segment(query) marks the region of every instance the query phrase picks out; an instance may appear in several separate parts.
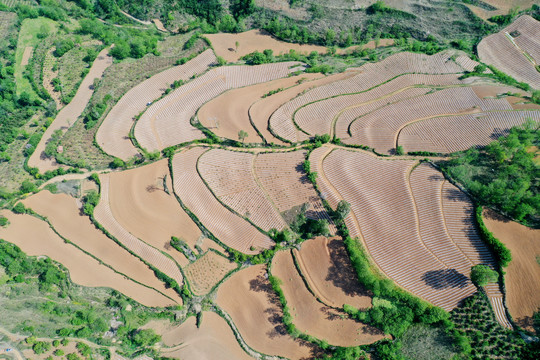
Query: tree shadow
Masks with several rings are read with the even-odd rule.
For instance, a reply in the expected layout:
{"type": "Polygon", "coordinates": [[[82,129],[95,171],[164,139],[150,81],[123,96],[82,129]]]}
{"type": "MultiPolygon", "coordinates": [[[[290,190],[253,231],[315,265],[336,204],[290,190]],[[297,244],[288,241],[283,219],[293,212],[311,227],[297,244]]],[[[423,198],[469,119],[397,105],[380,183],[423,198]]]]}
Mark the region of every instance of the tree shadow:
{"type": "Polygon", "coordinates": [[[486,209],[486,211],[484,211],[483,216],[487,219],[493,220],[506,223],[511,222],[511,220],[495,211],[491,209],[486,209]]]}
{"type": "Polygon", "coordinates": [[[357,275],[354,270],[351,264],[346,250],[342,241],[337,239],[329,240],[327,247],[330,253],[331,265],[328,269],[327,275],[325,279],[327,281],[331,281],[334,286],[341,289],[347,296],[370,296],[370,294],[367,290],[360,286],[357,275]]]}
{"type": "Polygon", "coordinates": [[[433,288],[439,290],[450,288],[464,288],[469,284],[470,280],[464,275],[460,273],[454,269],[445,269],[443,270],[436,270],[427,272],[422,276],[422,280],[428,285],[433,288]]]}

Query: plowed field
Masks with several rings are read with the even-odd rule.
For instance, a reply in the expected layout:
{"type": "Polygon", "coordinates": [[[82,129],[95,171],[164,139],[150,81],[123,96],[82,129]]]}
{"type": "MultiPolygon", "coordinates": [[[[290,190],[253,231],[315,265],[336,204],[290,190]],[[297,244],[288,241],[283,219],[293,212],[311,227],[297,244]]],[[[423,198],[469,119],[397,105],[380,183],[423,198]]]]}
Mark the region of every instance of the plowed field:
{"type": "Polygon", "coordinates": [[[219,255],[212,251],[207,251],[205,254],[195,261],[184,268],[184,272],[187,279],[190,282],[191,288],[195,295],[205,295],[226,275],[238,266],[236,264],[231,262],[223,256],[219,255]]]}

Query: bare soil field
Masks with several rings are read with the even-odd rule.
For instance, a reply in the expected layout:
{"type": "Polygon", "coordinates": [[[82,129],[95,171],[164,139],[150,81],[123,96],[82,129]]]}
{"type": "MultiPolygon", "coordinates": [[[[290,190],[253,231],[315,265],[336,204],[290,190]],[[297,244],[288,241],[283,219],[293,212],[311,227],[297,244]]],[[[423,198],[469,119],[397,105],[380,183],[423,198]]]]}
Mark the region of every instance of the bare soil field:
{"type": "Polygon", "coordinates": [[[198,111],[197,116],[200,122],[218,136],[239,141],[238,134],[241,129],[249,134],[243,141],[247,143],[261,143],[262,140],[251,124],[248,112],[253,103],[260,99],[271,91],[279,89],[286,89],[304,82],[318,78],[322,76],[321,74],[304,74],[296,76],[272,81],[228,91],[205,104],[198,111]]]}
{"type": "Polygon", "coordinates": [[[488,10],[477,6],[466,4],[473,12],[477,16],[485,20],[497,15],[505,15],[509,13],[511,9],[518,6],[520,10],[524,10],[530,8],[533,4],[537,3],[537,0],[484,0],[482,1],[496,8],[495,10],[488,10]]]}
{"type": "Polygon", "coordinates": [[[48,127],[38,145],[28,161],[29,167],[37,167],[42,172],[53,170],[58,167],[54,159],[50,159],[44,154],[45,146],[56,130],[62,130],[64,133],[74,124],[85,108],[94,91],[93,84],[95,78],[100,78],[104,72],[112,63],[112,58],[108,54],[109,48],[106,48],[99,53],[90,70],[81,84],[73,100],[59,112],[52,124],[48,127]]]}
{"type": "Polygon", "coordinates": [[[25,48],[22,57],[21,66],[25,66],[28,65],[29,59],[31,58],[33,50],[33,47],[29,46],[28,46],[26,47],[25,48]]]}
{"type": "Polygon", "coordinates": [[[153,271],[137,258],[125,250],[95,227],[88,217],[81,214],[80,206],[77,200],[65,194],[53,194],[47,191],[42,191],[24,200],[24,204],[39,214],[48,218],[52,225],[61,235],[81,248],[115,269],[117,271],[136,281],[158,290],[180,303],[182,299],[171,289],[166,289],[164,283],[156,278],[153,271]]]}
{"type": "Polygon", "coordinates": [[[256,265],[242,270],[236,273],[218,288],[217,304],[229,314],[244,340],[250,347],[264,354],[280,356],[295,360],[312,358],[320,353],[314,345],[300,340],[295,340],[288,334],[282,321],[283,314],[279,300],[267,279],[265,265],[256,265]]]}
{"type": "Polygon", "coordinates": [[[145,110],[150,103],[162,96],[165,91],[170,88],[174,81],[180,80],[186,81],[194,75],[202,73],[206,71],[210,65],[214,64],[216,59],[211,49],[208,49],[190,61],[182,65],[176,66],[159,73],[131,88],[118,102],[107,115],[103,121],[96,134],[96,140],[103,150],[109,154],[124,160],[127,160],[139,153],[128,136],[133,125],[134,125],[135,117],[145,110]]]}
{"type": "Polygon", "coordinates": [[[185,262],[185,257],[169,245],[172,236],[183,239],[192,249],[201,234],[200,230],[182,208],[174,196],[172,183],[167,160],[163,159],[157,162],[131,170],[111,173],[109,177],[109,201],[112,214],[119,224],[133,235],[160,250],[168,253],[178,262],[185,262]]]}
{"type": "Polygon", "coordinates": [[[202,223],[213,235],[226,245],[247,254],[255,254],[273,245],[271,239],[257,230],[253,225],[225,208],[214,196],[202,180],[197,171],[197,162],[199,158],[207,149],[202,147],[196,147],[175,155],[173,162],[173,170],[174,190],[184,204],[202,223]]]}
{"type": "Polygon", "coordinates": [[[29,215],[17,215],[7,211],[2,211],[2,215],[9,219],[10,225],[6,228],[0,227],[0,237],[15,244],[30,256],[40,256],[44,255],[64,265],[69,271],[71,280],[79,285],[93,287],[109,287],[118,291],[146,306],[156,306],[161,307],[175,304],[172,300],[151,289],[136,283],[115,272],[75,247],[66,243],[51,229],[47,223],[29,215]]]}
{"type": "Polygon", "coordinates": [[[317,237],[319,238],[303,242],[300,250],[293,249],[293,254],[303,277],[318,299],[328,306],[342,308],[345,303],[356,308],[363,309],[371,307],[371,298],[367,291],[360,286],[357,276],[351,264],[342,240],[338,238],[329,239],[324,237],[317,237]]]}
{"type": "Polygon", "coordinates": [[[373,343],[384,338],[384,334],[379,330],[356,321],[333,309],[318,302],[307,289],[294,264],[293,257],[289,251],[281,251],[276,254],[272,262],[272,274],[282,280],[282,288],[293,318],[293,322],[299,330],[320,339],[328,341],[329,344],[337,346],[353,346],[373,343]]]}
{"type": "Polygon", "coordinates": [[[162,354],[169,358],[174,358],[186,360],[229,360],[233,359],[244,360],[253,359],[249,355],[245,353],[238,343],[231,329],[224,319],[215,313],[211,312],[202,312],[202,322],[199,328],[196,325],[196,318],[192,316],[179,326],[173,327],[170,325],[164,329],[161,326],[157,328],[158,334],[162,336],[162,341],[169,348],[161,348],[162,354]]]}
{"type": "MultiPolygon", "coordinates": [[[[383,273],[405,289],[437,306],[450,310],[462,300],[477,291],[468,278],[471,266],[479,263],[490,264],[494,261],[476,231],[472,204],[466,195],[450,184],[433,168],[427,165],[421,165],[415,168],[416,160],[381,160],[367,153],[339,149],[331,152],[323,161],[323,175],[319,174],[318,181],[329,182],[325,189],[335,189],[338,198],[343,198],[352,205],[347,223],[353,236],[359,236],[373,260],[383,273]]],[[[503,296],[494,289],[493,296],[503,296]]]]}
{"type": "Polygon", "coordinates": [[[534,66],[540,65],[540,22],[527,15],[523,15],[498,33],[490,35],[482,40],[478,45],[478,54],[480,59],[484,62],[493,66],[520,81],[527,82],[533,89],[540,89],[540,74],[534,66]]]}
{"type": "Polygon", "coordinates": [[[512,260],[505,271],[506,303],[510,313],[517,324],[529,331],[534,331],[532,324],[532,315],[540,306],[540,265],[538,261],[540,254],[540,244],[538,240],[540,237],[540,230],[536,229],[532,229],[515,222],[509,220],[491,210],[485,210],[483,214],[484,222],[489,230],[502,242],[509,248],[512,254],[512,260]]]}
{"type": "Polygon", "coordinates": [[[269,130],[269,120],[271,116],[279,107],[303,93],[304,91],[336,81],[342,80],[357,74],[353,71],[344,72],[332,75],[319,79],[311,80],[269,96],[254,103],[249,109],[249,116],[253,124],[256,128],[263,136],[268,143],[274,143],[282,145],[287,144],[275,137],[269,130]]]}
{"type": "Polygon", "coordinates": [[[146,112],[140,118],[135,127],[134,134],[141,147],[151,151],[161,150],[167,147],[205,137],[200,130],[191,125],[191,119],[202,105],[227,90],[252,85],[285,77],[296,70],[298,62],[284,62],[250,66],[224,66],[213,69],[185,84],[150,106],[146,112]]]}
{"type": "Polygon", "coordinates": [[[227,274],[231,271],[236,268],[236,264],[221,256],[212,251],[207,251],[204,255],[184,268],[184,273],[191,286],[191,289],[195,295],[201,296],[206,294],[227,274]]]}
{"type": "MultiPolygon", "coordinates": [[[[175,281],[180,287],[183,283],[183,277],[178,265],[170,258],[164,254],[158,249],[144,242],[136,237],[124,228],[117,220],[112,212],[109,199],[110,195],[110,174],[100,175],[101,189],[101,198],[99,203],[94,210],[94,219],[101,225],[124,246],[136,255],[175,281]]],[[[174,292],[173,288],[168,290],[174,292]]]]}

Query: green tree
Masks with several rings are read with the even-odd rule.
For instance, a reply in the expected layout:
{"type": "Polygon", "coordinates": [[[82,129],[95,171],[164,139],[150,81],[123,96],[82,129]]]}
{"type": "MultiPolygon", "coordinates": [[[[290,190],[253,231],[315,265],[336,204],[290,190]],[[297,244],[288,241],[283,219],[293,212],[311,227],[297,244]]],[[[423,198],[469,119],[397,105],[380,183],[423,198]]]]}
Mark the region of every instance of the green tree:
{"type": "Polygon", "coordinates": [[[150,329],[143,329],[145,330],[140,330],[133,333],[132,338],[133,341],[136,346],[151,346],[160,341],[161,341],[161,336],[157,335],[154,330],[150,329]]]}
{"type": "Polygon", "coordinates": [[[402,155],[404,154],[404,150],[402,145],[400,145],[396,147],[396,155],[402,155]]]}
{"type": "Polygon", "coordinates": [[[471,280],[476,286],[481,287],[491,283],[497,282],[499,274],[488,266],[479,264],[472,267],[471,270],[471,280]]]}
{"type": "Polygon", "coordinates": [[[238,139],[243,143],[245,139],[249,134],[245,131],[244,130],[240,130],[238,133],[238,139]]]}
{"type": "Polygon", "coordinates": [[[339,219],[343,220],[350,212],[350,205],[347,201],[343,200],[340,200],[338,204],[335,213],[338,218],[339,219]]]}
{"type": "Polygon", "coordinates": [[[3,227],[7,225],[8,223],[8,219],[6,217],[2,216],[0,216],[0,227],[3,227]]]}

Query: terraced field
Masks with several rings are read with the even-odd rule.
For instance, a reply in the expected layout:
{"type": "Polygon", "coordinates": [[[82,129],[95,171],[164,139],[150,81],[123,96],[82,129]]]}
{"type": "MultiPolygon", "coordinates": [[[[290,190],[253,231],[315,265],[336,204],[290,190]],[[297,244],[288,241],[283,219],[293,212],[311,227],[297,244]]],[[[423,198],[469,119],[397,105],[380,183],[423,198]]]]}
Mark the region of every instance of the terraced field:
{"type": "Polygon", "coordinates": [[[236,268],[236,265],[221,255],[220,255],[213,251],[207,251],[204,255],[192,263],[185,267],[184,272],[191,286],[193,293],[198,296],[205,295],[216,285],[230,272],[236,268]]]}
{"type": "Polygon", "coordinates": [[[284,77],[296,70],[294,61],[283,63],[267,64],[256,66],[229,66],[216,68],[180,87],[167,96],[151,105],[141,117],[135,126],[134,134],[140,145],[150,151],[162,150],[167,147],[187,142],[204,137],[201,131],[191,125],[191,119],[203,104],[227,90],[273,80],[284,77]]]}
{"type": "MultiPolygon", "coordinates": [[[[370,255],[381,271],[402,287],[433,304],[449,310],[457,306],[461,300],[473,294],[475,290],[469,279],[470,267],[478,263],[494,265],[494,261],[476,231],[473,215],[473,208],[468,197],[448,182],[431,166],[424,164],[418,165],[414,160],[380,160],[367,153],[338,149],[313,152],[310,158],[323,172],[318,174],[323,192],[332,193],[327,199],[332,206],[336,206],[338,200],[343,198],[351,204],[351,213],[346,221],[352,235],[361,238],[370,255]]],[[[488,294],[496,305],[502,298],[502,292],[495,286],[488,289],[488,294]]],[[[508,324],[504,311],[497,311],[498,320],[504,324],[508,324]]]]}
{"type": "Polygon", "coordinates": [[[527,15],[523,15],[511,24],[498,33],[490,35],[482,40],[478,45],[478,53],[480,60],[495,67],[513,77],[517,80],[527,83],[536,89],[540,89],[540,72],[534,67],[540,65],[540,22],[527,15]]]}

